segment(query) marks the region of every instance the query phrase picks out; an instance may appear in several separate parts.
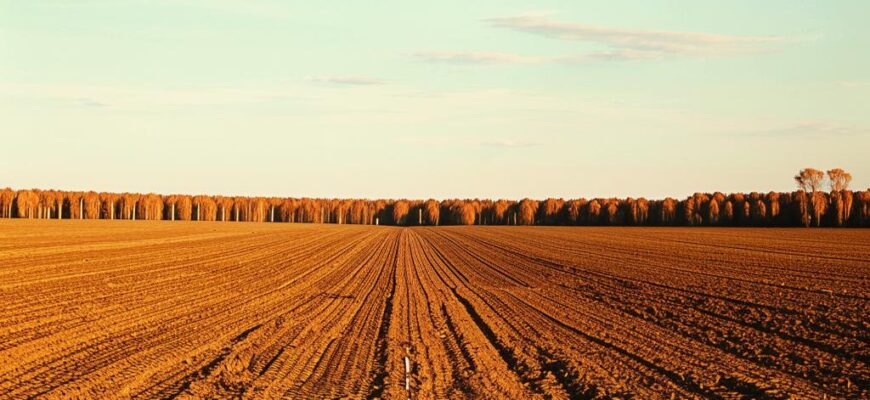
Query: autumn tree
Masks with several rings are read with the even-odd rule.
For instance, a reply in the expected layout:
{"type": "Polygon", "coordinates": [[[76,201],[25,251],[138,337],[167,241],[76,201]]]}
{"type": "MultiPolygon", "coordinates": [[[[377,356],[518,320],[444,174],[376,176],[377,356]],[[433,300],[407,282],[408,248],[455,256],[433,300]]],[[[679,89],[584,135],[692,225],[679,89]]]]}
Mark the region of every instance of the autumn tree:
{"type": "Polygon", "coordinates": [[[821,222],[822,218],[827,211],[828,205],[828,199],[825,193],[821,192],[814,192],[811,196],[811,210],[813,214],[813,221],[817,227],[821,226],[821,222]]]}
{"type": "Polygon", "coordinates": [[[450,212],[453,223],[460,225],[473,225],[475,221],[476,215],[475,208],[471,202],[456,199],[450,202],[448,208],[450,212]]]}
{"type": "Polygon", "coordinates": [[[827,175],[829,179],[829,184],[832,191],[837,192],[842,191],[847,189],[849,184],[852,179],[852,175],[840,168],[835,168],[827,171],[827,175]]]}
{"type": "Polygon", "coordinates": [[[273,197],[267,200],[270,208],[269,211],[269,222],[277,222],[280,218],[280,214],[278,211],[282,203],[282,199],[273,197]]]}
{"type": "Polygon", "coordinates": [[[51,219],[53,210],[54,210],[56,204],[55,200],[57,193],[53,190],[46,190],[38,192],[39,198],[39,209],[38,213],[40,219],[51,219]]]}
{"type": "Polygon", "coordinates": [[[232,209],[233,217],[233,221],[241,221],[246,220],[246,214],[248,207],[248,199],[241,197],[234,197],[233,200],[233,205],[232,209]]]}
{"type": "Polygon", "coordinates": [[[219,221],[227,221],[231,218],[231,214],[233,203],[233,199],[230,197],[224,197],[220,196],[216,198],[216,201],[218,208],[219,221]]]}
{"type": "Polygon", "coordinates": [[[493,204],[492,209],[492,217],[494,222],[498,224],[507,225],[509,217],[508,212],[512,203],[506,200],[500,199],[493,204]]]}
{"type": "Polygon", "coordinates": [[[479,225],[483,225],[483,220],[482,216],[483,206],[482,202],[478,199],[474,199],[469,202],[471,205],[474,211],[475,215],[475,223],[479,225]]]}
{"type": "Polygon", "coordinates": [[[780,194],[776,192],[770,191],[766,196],[767,209],[769,217],[772,222],[777,223],[779,219],[780,215],[781,206],[780,201],[780,194]]]}
{"type": "Polygon", "coordinates": [[[81,198],[82,194],[79,192],[68,192],[65,197],[66,199],[65,203],[66,207],[69,211],[69,219],[84,219],[82,199],[81,198]]]}
{"type": "Polygon", "coordinates": [[[671,225],[676,222],[677,214],[678,203],[674,198],[666,197],[661,203],[661,212],[660,219],[663,224],[667,225],[671,225]]]}
{"type": "Polygon", "coordinates": [[[86,219],[100,219],[101,204],[100,197],[97,192],[90,191],[83,194],[82,198],[84,207],[84,214],[86,219]]]}
{"type": "Polygon", "coordinates": [[[103,207],[102,214],[104,219],[115,220],[115,215],[116,205],[119,197],[116,193],[100,193],[99,195],[101,199],[103,207]]]}
{"type": "Polygon", "coordinates": [[[556,225],[559,221],[560,212],[564,203],[563,199],[548,198],[539,205],[537,212],[537,220],[540,224],[547,225],[556,225]]]}
{"type": "Polygon", "coordinates": [[[844,190],[839,193],[843,203],[843,219],[844,223],[848,223],[852,217],[852,211],[854,204],[854,194],[852,191],[844,190]]]}
{"type": "Polygon", "coordinates": [[[857,202],[858,222],[860,226],[866,226],[870,225],[870,189],[860,192],[859,191],[857,202]]]}
{"type": "Polygon", "coordinates": [[[615,199],[608,199],[605,203],[604,208],[606,217],[606,221],[608,225],[616,225],[621,224],[622,220],[620,213],[619,202],[615,199]]]}
{"type": "Polygon", "coordinates": [[[13,204],[15,200],[15,192],[10,188],[4,188],[0,193],[0,217],[5,218],[12,218],[12,214],[13,204]]]}
{"type": "Polygon", "coordinates": [[[689,216],[691,220],[690,224],[699,226],[703,225],[705,210],[709,205],[710,197],[706,194],[698,192],[692,195],[693,205],[693,213],[689,216]]]}
{"type": "Polygon", "coordinates": [[[188,221],[192,220],[193,210],[193,205],[192,198],[188,195],[178,195],[175,204],[175,208],[178,220],[184,221],[188,221]]]}
{"type": "Polygon", "coordinates": [[[124,193],[121,197],[122,207],[121,211],[124,219],[135,219],[138,212],[137,209],[137,204],[139,200],[140,195],[136,193],[124,193]]]}
{"type": "Polygon", "coordinates": [[[39,197],[33,190],[19,190],[16,194],[15,204],[17,209],[18,218],[34,218],[39,201],[39,197]]]}
{"type": "Polygon", "coordinates": [[[200,221],[215,221],[217,217],[217,204],[214,199],[209,196],[203,195],[198,195],[193,198],[193,203],[195,216],[195,220],[200,221]]]}
{"type": "Polygon", "coordinates": [[[820,188],[824,179],[824,172],[811,168],[803,168],[794,178],[799,188],[807,192],[815,193],[820,188]]]}
{"type": "Polygon", "coordinates": [[[835,226],[842,226],[846,220],[845,203],[844,204],[843,194],[845,191],[842,192],[838,191],[831,191],[830,203],[831,213],[833,218],[833,222],[835,226]]]}
{"type": "Polygon", "coordinates": [[[178,195],[169,195],[164,197],[163,196],[164,210],[166,215],[165,219],[171,221],[175,221],[177,218],[177,209],[178,195]]]}
{"type": "Polygon", "coordinates": [[[708,212],[707,220],[709,225],[717,225],[719,222],[719,215],[720,211],[719,206],[719,201],[715,198],[710,200],[707,208],[708,212]]]}
{"type": "MultiPolygon", "coordinates": [[[[283,221],[288,222],[296,222],[295,217],[297,202],[295,199],[285,199],[280,206],[279,210],[283,221]]],[[[221,200],[222,208],[226,207],[224,205],[225,199],[221,200]]]]}
{"type": "Polygon", "coordinates": [[[407,222],[406,219],[409,212],[409,205],[407,201],[403,200],[399,200],[393,203],[392,212],[392,219],[395,225],[406,225],[407,222]]]}
{"type": "Polygon", "coordinates": [[[802,189],[796,193],[795,198],[795,206],[796,220],[799,221],[799,224],[805,227],[809,227],[811,223],[810,214],[810,203],[806,193],[802,189]]]}
{"type": "Polygon", "coordinates": [[[600,223],[601,205],[598,199],[593,199],[587,204],[586,211],[586,218],[589,223],[595,225],[600,223]]]}
{"type": "Polygon", "coordinates": [[[519,202],[518,209],[518,225],[535,225],[535,216],[537,212],[538,208],[538,202],[527,198],[525,198],[519,202]]]}
{"type": "Polygon", "coordinates": [[[583,210],[587,202],[585,199],[568,200],[563,207],[567,222],[572,225],[576,225],[580,224],[582,216],[583,210]]]}
{"type": "Polygon", "coordinates": [[[694,225],[695,217],[694,219],[695,211],[696,207],[694,198],[691,197],[687,199],[682,203],[683,215],[683,219],[687,225],[694,225]]]}
{"type": "Polygon", "coordinates": [[[734,209],[733,202],[727,199],[724,204],[724,223],[730,225],[734,225],[734,209]]]}
{"type": "Polygon", "coordinates": [[[440,203],[433,199],[429,199],[424,203],[423,208],[425,220],[428,225],[438,226],[440,221],[440,203]]]}
{"type": "Polygon", "coordinates": [[[751,213],[753,224],[757,226],[762,226],[766,224],[767,216],[767,208],[764,202],[760,199],[757,199],[752,202],[751,207],[751,213]]]}
{"type": "Polygon", "coordinates": [[[267,221],[269,210],[269,203],[267,199],[260,197],[252,198],[249,204],[249,211],[251,216],[249,221],[258,222],[262,222],[267,221]]]}
{"type": "Polygon", "coordinates": [[[630,223],[634,225],[643,225],[647,223],[648,216],[649,210],[649,202],[644,198],[640,198],[638,199],[628,199],[627,201],[629,209],[629,215],[630,223]]]}
{"type": "Polygon", "coordinates": [[[163,220],[164,198],[159,195],[152,193],[139,196],[139,200],[137,203],[137,217],[144,220],[163,220]]]}
{"type": "Polygon", "coordinates": [[[367,206],[365,202],[361,200],[354,200],[350,206],[350,218],[349,222],[353,224],[364,224],[365,222],[367,211],[367,206]]]}

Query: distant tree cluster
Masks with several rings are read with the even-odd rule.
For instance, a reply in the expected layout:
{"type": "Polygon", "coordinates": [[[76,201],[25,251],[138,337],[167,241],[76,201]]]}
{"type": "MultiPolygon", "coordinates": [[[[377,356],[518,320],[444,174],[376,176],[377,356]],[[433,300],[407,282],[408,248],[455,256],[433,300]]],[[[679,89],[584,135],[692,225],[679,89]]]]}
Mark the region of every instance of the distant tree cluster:
{"type": "Polygon", "coordinates": [[[519,201],[467,199],[435,200],[385,200],[207,196],[83,192],[0,189],[0,218],[69,219],[96,219],[275,222],[386,225],[507,225],[672,226],[865,226],[870,226],[870,190],[848,191],[851,175],[841,169],[822,171],[806,167],[794,177],[799,188],[796,192],[740,193],[697,193],[685,199],[648,200],[644,198],[547,199],[542,201],[525,199],[519,201]],[[822,190],[826,181],[830,190],[822,190]]]}

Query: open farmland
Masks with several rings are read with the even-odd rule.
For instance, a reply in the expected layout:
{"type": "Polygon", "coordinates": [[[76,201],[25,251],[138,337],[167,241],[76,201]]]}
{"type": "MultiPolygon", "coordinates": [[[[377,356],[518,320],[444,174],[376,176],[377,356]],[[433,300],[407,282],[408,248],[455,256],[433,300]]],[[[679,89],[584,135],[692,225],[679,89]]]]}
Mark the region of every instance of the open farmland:
{"type": "Polygon", "coordinates": [[[0,399],[45,396],[51,398],[464,398],[789,398],[867,398],[870,394],[870,317],[870,233],[854,229],[462,227],[408,228],[347,225],[133,221],[44,221],[0,220],[0,399]]]}

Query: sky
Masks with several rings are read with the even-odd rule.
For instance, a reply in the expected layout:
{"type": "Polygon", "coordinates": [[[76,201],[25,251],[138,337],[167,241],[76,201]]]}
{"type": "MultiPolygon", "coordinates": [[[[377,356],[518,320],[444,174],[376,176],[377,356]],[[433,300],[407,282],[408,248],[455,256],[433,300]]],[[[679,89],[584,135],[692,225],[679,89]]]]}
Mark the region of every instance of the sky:
{"type": "Polygon", "coordinates": [[[59,0],[22,1],[0,0],[0,187],[171,193],[312,197],[409,198],[685,197],[695,192],[794,191],[793,175],[802,167],[843,168],[853,174],[852,188],[870,187],[870,2],[864,1],[454,1],[420,2],[397,1],[59,0]]]}

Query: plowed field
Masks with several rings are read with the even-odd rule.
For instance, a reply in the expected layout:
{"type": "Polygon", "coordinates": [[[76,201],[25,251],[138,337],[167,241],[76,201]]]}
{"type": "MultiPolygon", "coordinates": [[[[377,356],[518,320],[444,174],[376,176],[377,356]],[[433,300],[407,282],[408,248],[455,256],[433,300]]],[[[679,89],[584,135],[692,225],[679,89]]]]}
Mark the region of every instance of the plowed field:
{"type": "Polygon", "coordinates": [[[0,398],[342,398],[676,398],[869,398],[870,366],[870,234],[867,230],[679,228],[471,227],[408,228],[296,224],[114,221],[38,221],[0,220],[0,398]]]}

